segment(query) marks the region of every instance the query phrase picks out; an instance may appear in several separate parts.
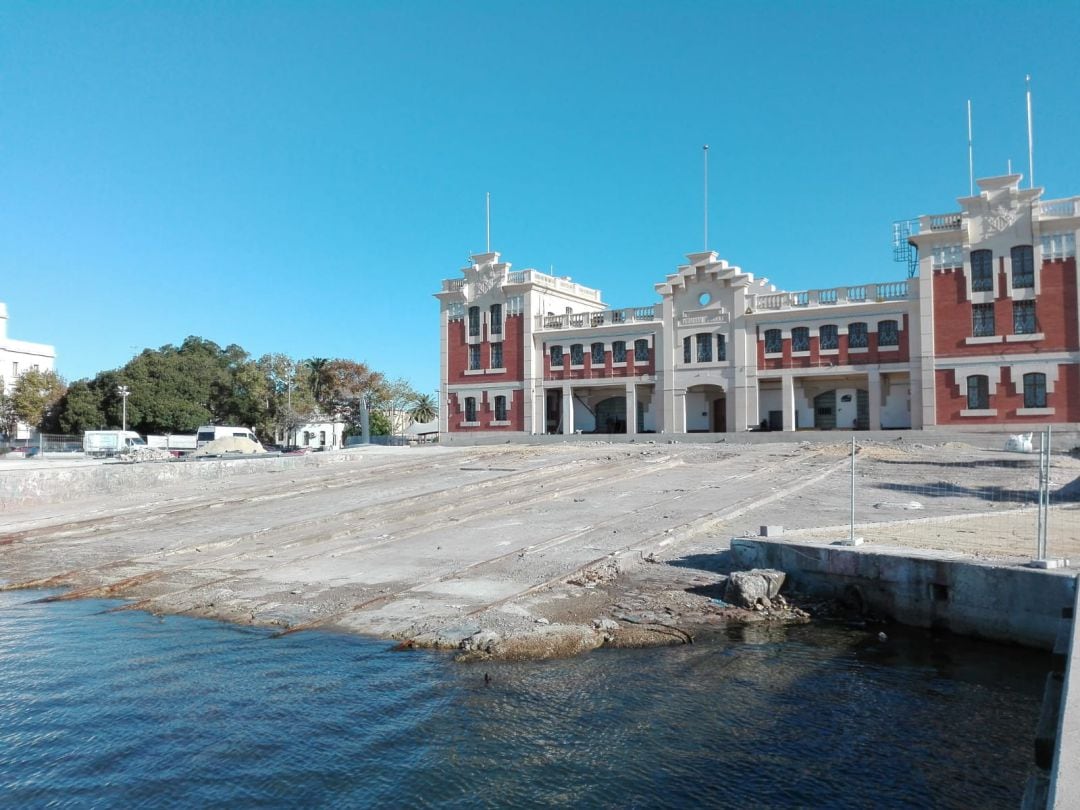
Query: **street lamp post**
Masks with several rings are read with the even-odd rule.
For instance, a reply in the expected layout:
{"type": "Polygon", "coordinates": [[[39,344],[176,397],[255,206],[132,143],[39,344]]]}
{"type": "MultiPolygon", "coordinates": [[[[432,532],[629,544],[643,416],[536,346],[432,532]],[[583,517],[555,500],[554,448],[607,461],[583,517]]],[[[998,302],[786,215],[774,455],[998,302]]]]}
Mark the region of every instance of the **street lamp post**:
{"type": "Polygon", "coordinates": [[[117,387],[117,393],[122,399],[122,430],[126,431],[126,403],[127,399],[130,394],[130,390],[127,386],[121,385],[117,387]]]}

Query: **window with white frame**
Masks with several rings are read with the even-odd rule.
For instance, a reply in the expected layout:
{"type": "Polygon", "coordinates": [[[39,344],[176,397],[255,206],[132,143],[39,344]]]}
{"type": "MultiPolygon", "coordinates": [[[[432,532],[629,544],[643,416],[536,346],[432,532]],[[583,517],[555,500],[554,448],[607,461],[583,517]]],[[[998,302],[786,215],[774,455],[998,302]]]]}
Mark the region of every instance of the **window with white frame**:
{"type": "Polygon", "coordinates": [[[648,340],[644,339],[636,339],[634,345],[634,357],[636,363],[647,363],[649,359],[649,349],[648,340]]]}
{"type": "Polygon", "coordinates": [[[706,362],[712,362],[712,337],[711,333],[700,333],[695,336],[696,340],[697,354],[697,362],[701,363],[706,362]]]}
{"type": "Polygon", "coordinates": [[[848,325],[848,345],[849,349],[858,348],[868,348],[868,330],[866,322],[855,322],[848,325]]]}
{"type": "Polygon", "coordinates": [[[591,362],[593,366],[600,366],[604,365],[605,359],[605,352],[604,343],[600,342],[595,342],[591,344],[591,362]]]}
{"type": "Polygon", "coordinates": [[[481,368],[480,347],[479,345],[469,345],[469,370],[478,370],[481,368]]]}
{"type": "Polygon", "coordinates": [[[583,344],[572,344],[570,347],[570,361],[572,366],[582,366],[584,363],[584,353],[583,344]]]}
{"type": "Polygon", "coordinates": [[[993,303],[986,304],[975,304],[972,308],[972,315],[973,319],[972,334],[976,337],[992,336],[996,334],[995,328],[994,307],[993,303]]]}
{"type": "Polygon", "coordinates": [[[782,353],[782,331],[779,329],[766,329],[764,333],[764,351],[768,354],[782,353]]]}
{"type": "Polygon", "coordinates": [[[693,353],[692,344],[692,336],[686,336],[683,341],[683,362],[689,365],[692,361],[693,353]]]}
{"type": "Polygon", "coordinates": [[[503,330],[503,317],[501,304],[496,303],[491,305],[489,314],[490,320],[490,332],[494,335],[501,335],[503,330]]]}
{"type": "Polygon", "coordinates": [[[12,361],[12,377],[18,377],[19,373],[19,363],[16,361],[12,361]]]}
{"type": "Polygon", "coordinates": [[[880,321],[877,326],[878,340],[879,347],[895,347],[899,345],[899,325],[897,320],[888,320],[880,321]]]}
{"type": "Polygon", "coordinates": [[[612,355],[613,363],[626,363],[626,345],[625,341],[614,341],[612,344],[612,355]]]}
{"type": "Polygon", "coordinates": [[[1034,334],[1037,330],[1035,307],[1035,301],[1031,300],[1013,301],[1013,330],[1014,334],[1034,334]]]}
{"type": "Polygon", "coordinates": [[[474,337],[479,336],[481,332],[480,327],[480,308],[477,306],[473,306],[468,308],[468,333],[470,337],[474,337]]]}
{"type": "Polygon", "coordinates": [[[716,353],[717,360],[722,362],[726,360],[726,339],[724,334],[717,334],[716,337],[717,348],[716,353]]]}
{"type": "Polygon", "coordinates": [[[563,349],[561,345],[551,346],[549,351],[550,357],[550,363],[551,367],[563,367],[563,349]]]}
{"type": "Polygon", "coordinates": [[[1034,288],[1034,260],[1033,249],[1031,245],[1019,245],[1011,248],[1011,264],[1012,284],[1013,288],[1034,288]]]}
{"type": "Polygon", "coordinates": [[[825,350],[833,350],[838,348],[838,327],[834,324],[827,324],[819,327],[819,348],[825,350]]]}
{"type": "Polygon", "coordinates": [[[991,250],[975,250],[971,252],[971,263],[972,271],[971,288],[973,292],[993,291],[994,287],[993,280],[993,255],[991,250]]]}
{"type": "Polygon", "coordinates": [[[465,422],[477,422],[477,416],[476,397],[465,397],[465,422]]]}
{"type": "Polygon", "coordinates": [[[503,345],[501,342],[491,343],[490,354],[490,368],[495,369],[499,369],[503,368],[503,345]]]}
{"type": "Polygon", "coordinates": [[[1043,373],[1034,372],[1023,375],[1024,403],[1024,408],[1046,408],[1046,375],[1043,373]]]}
{"type": "Polygon", "coordinates": [[[503,395],[499,395],[494,397],[494,417],[495,421],[507,421],[507,398],[503,395]]]}
{"type": "Polygon", "coordinates": [[[931,249],[931,259],[932,269],[938,270],[942,269],[963,267],[963,248],[962,244],[953,244],[949,245],[940,245],[931,249]]]}
{"type": "Polygon", "coordinates": [[[1075,257],[1076,253],[1075,236],[1074,232],[1044,234],[1041,237],[1042,257],[1043,261],[1061,260],[1066,258],[1075,257]]]}
{"type": "Polygon", "coordinates": [[[967,378],[967,408],[971,410],[984,410],[989,409],[989,381],[987,375],[969,375],[967,378]]]}
{"type": "Polygon", "coordinates": [[[792,329],[791,335],[793,352],[807,352],[810,348],[809,339],[810,341],[809,328],[805,327],[797,327],[792,329]]]}

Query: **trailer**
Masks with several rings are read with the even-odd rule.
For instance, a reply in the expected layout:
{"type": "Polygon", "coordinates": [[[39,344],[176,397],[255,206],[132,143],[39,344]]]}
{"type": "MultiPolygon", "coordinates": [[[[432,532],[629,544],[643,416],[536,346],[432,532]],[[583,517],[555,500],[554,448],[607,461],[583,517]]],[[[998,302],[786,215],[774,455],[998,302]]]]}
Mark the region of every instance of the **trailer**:
{"type": "Polygon", "coordinates": [[[150,448],[166,450],[175,455],[181,455],[192,452],[196,449],[196,434],[166,434],[164,435],[146,435],[146,443],[150,448]]]}

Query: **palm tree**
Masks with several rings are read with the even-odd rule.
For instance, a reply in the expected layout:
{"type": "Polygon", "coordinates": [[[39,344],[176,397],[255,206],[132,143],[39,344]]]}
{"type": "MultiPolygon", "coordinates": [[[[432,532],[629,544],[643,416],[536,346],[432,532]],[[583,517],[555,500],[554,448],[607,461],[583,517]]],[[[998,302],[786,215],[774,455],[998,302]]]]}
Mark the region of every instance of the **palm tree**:
{"type": "Polygon", "coordinates": [[[315,357],[308,360],[307,364],[311,370],[310,381],[313,396],[318,404],[319,401],[320,391],[324,376],[327,370],[330,360],[326,358],[319,357],[315,357]]]}
{"type": "Polygon", "coordinates": [[[417,423],[428,423],[434,420],[438,415],[438,410],[436,401],[430,394],[418,394],[415,399],[409,413],[413,420],[417,423]]]}

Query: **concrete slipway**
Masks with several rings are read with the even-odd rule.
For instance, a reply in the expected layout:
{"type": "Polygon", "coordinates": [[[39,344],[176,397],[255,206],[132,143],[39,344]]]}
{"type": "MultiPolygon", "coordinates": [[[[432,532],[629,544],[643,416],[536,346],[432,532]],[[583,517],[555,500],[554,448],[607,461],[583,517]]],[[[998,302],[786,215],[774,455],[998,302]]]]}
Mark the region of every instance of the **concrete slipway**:
{"type": "MultiPolygon", "coordinates": [[[[842,532],[850,509],[850,445],[826,440],[689,443],[579,441],[542,444],[361,449],[308,456],[186,463],[109,464],[49,460],[0,462],[0,585],[6,588],[63,587],[67,597],[121,597],[129,608],[196,615],[276,627],[283,632],[325,627],[468,651],[465,655],[540,656],[569,654],[598,646],[681,643],[730,621],[802,619],[806,614],[777,607],[754,613],[717,606],[724,570],[765,565],[787,570],[804,590],[850,598],[905,622],[1042,647],[1054,645],[1053,619],[1069,596],[1075,572],[1038,572],[1019,567],[1031,554],[1031,513],[986,495],[1028,483],[1027,462],[993,449],[994,440],[964,444],[908,436],[874,442],[860,436],[858,508],[872,519],[857,529],[880,542],[844,551],[829,544],[842,532]],[[742,540],[763,525],[784,525],[784,542],[742,540]],[[951,476],[911,515],[911,495],[944,474],[951,476]],[[1012,521],[1013,530],[989,532],[1012,521]]],[[[1080,460],[1056,456],[1054,477],[1062,493],[1080,476],[1080,460]]],[[[1070,753],[1076,746],[1077,712],[1063,713],[1057,739],[1070,753]]],[[[1080,532],[1068,530],[1055,539],[1055,553],[1080,559],[1080,532]]],[[[1062,706],[1076,706],[1080,674],[1074,658],[1062,706]]],[[[1071,792],[1070,772],[1064,772],[1051,789],[1071,792]]],[[[1054,521],[1080,527],[1072,512],[1060,511],[1054,521]]]]}

